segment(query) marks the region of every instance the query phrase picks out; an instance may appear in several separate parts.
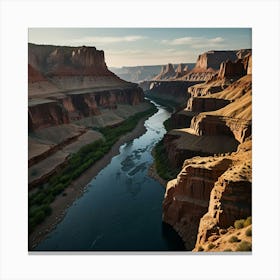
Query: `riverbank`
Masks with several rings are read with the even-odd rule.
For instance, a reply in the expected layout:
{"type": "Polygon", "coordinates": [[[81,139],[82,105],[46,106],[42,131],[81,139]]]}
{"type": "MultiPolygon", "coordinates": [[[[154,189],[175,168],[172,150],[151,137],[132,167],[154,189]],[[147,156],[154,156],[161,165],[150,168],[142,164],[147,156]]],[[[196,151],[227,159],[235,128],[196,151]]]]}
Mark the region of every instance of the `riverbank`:
{"type": "Polygon", "coordinates": [[[56,226],[63,218],[66,213],[68,207],[79,197],[86,191],[87,185],[91,180],[94,177],[108,164],[110,163],[111,159],[119,153],[119,147],[125,143],[131,141],[145,133],[146,129],[144,125],[145,121],[150,116],[146,116],[140,120],[134,129],[130,132],[120,137],[120,138],[103,157],[99,160],[92,166],[84,172],[67,187],[64,192],[57,196],[55,200],[50,204],[52,211],[51,215],[47,216],[45,220],[35,228],[33,232],[29,236],[29,250],[33,249],[46,237],[49,232],[53,230],[56,226]]]}

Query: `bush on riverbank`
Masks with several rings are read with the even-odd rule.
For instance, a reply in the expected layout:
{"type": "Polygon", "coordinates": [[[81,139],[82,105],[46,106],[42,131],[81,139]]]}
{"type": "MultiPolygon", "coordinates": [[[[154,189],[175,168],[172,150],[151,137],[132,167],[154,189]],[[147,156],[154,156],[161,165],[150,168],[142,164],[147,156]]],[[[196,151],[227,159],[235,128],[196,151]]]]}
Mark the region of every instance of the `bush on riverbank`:
{"type": "Polygon", "coordinates": [[[154,106],[144,112],[140,112],[128,118],[118,126],[114,127],[108,127],[97,129],[104,135],[104,140],[99,140],[87,145],[83,147],[76,153],[71,156],[63,170],[50,178],[49,182],[43,186],[39,186],[37,192],[29,196],[29,233],[33,231],[36,226],[45,220],[45,218],[51,214],[51,209],[50,204],[54,201],[55,197],[62,193],[67,188],[71,182],[77,178],[86,170],[97,161],[103,157],[119,139],[123,135],[133,130],[141,119],[153,115],[158,109],[154,106]]]}
{"type": "Polygon", "coordinates": [[[165,180],[170,180],[175,178],[179,172],[179,170],[172,167],[169,161],[166,150],[163,143],[163,140],[161,140],[161,141],[157,143],[154,149],[153,153],[155,160],[155,164],[156,170],[159,176],[165,180]]]}

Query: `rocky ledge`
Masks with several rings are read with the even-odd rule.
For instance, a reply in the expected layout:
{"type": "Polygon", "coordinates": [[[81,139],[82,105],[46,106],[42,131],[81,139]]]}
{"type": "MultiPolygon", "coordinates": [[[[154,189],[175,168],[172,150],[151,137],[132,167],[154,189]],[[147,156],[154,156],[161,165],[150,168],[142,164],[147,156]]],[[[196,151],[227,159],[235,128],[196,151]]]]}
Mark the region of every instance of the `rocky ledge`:
{"type": "MultiPolygon", "coordinates": [[[[244,219],[251,215],[251,195],[252,143],[251,139],[252,107],[252,59],[249,49],[233,52],[238,59],[234,62],[227,60],[221,63],[219,70],[213,78],[203,84],[199,84],[189,88],[190,97],[186,107],[172,116],[171,123],[173,127],[180,127],[180,129],[172,129],[164,136],[164,144],[170,164],[177,168],[183,166],[176,179],[171,180],[167,184],[165,196],[163,203],[163,221],[171,225],[177,231],[184,241],[187,250],[199,251],[214,240],[220,238],[220,229],[227,230],[238,219],[244,219]]],[[[216,252],[223,249],[218,240],[215,244],[216,252]]],[[[212,60],[206,61],[207,56],[199,59],[204,66],[212,60]]]]}

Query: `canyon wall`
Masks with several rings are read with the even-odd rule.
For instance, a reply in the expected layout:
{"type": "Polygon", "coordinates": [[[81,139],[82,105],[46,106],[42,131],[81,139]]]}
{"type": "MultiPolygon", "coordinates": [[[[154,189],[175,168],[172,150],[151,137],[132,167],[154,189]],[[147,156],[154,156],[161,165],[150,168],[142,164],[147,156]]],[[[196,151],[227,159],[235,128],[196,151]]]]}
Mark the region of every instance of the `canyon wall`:
{"type": "Polygon", "coordinates": [[[184,107],[189,97],[188,90],[189,87],[197,83],[195,82],[183,81],[148,81],[150,82],[146,82],[140,83],[140,86],[144,89],[146,89],[145,94],[149,97],[153,98],[157,98],[169,101],[173,103],[177,103],[179,105],[184,107]]]}
{"type": "Polygon", "coordinates": [[[220,77],[228,76],[232,76],[234,78],[239,78],[247,73],[247,65],[240,65],[244,63],[243,60],[251,54],[251,49],[243,49],[241,50],[214,51],[209,51],[199,55],[195,67],[187,74],[182,78],[191,81],[208,81],[212,79],[217,75],[220,77]]]}
{"type": "Polygon", "coordinates": [[[29,100],[28,114],[29,122],[29,130],[32,131],[38,129],[67,123],[91,116],[101,114],[100,109],[116,109],[119,104],[128,104],[133,106],[145,101],[144,100],[144,95],[142,90],[138,87],[134,87],[134,88],[107,90],[96,92],[91,92],[78,94],[68,93],[57,95],[55,95],[45,99],[36,99],[29,100]]]}
{"type": "Polygon", "coordinates": [[[214,54],[199,57],[198,67],[207,67],[211,64],[220,70],[207,82],[189,87],[190,98],[185,108],[172,116],[172,126],[180,128],[170,130],[164,137],[164,144],[170,164],[176,168],[183,166],[177,178],[168,182],[163,203],[163,221],[169,224],[177,231],[184,241],[186,249],[197,251],[215,237],[221,230],[230,227],[236,219],[246,218],[251,215],[251,157],[252,143],[251,139],[252,131],[252,59],[250,50],[241,50],[228,53],[228,58],[224,57],[219,66],[215,64],[214,54]],[[230,60],[231,56],[238,57],[234,62],[230,60]]]}
{"type": "Polygon", "coordinates": [[[110,109],[116,109],[118,104],[124,104],[135,105],[144,101],[144,94],[141,88],[135,84],[122,80],[109,70],[106,65],[104,57],[104,52],[98,50],[94,47],[71,47],[29,44],[28,63],[28,72],[29,100],[28,113],[29,131],[33,131],[39,129],[57,125],[65,124],[87,117],[100,114],[100,110],[105,108],[110,109]]]}

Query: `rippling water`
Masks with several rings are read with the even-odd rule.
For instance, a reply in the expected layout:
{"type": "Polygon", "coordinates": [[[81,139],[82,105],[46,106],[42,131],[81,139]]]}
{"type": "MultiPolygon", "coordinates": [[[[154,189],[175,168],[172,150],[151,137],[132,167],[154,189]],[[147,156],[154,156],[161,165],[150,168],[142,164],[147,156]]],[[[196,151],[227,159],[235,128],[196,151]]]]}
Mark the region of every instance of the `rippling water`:
{"type": "Polygon", "coordinates": [[[158,111],[145,122],[146,133],[136,139],[121,146],[119,155],[115,156],[111,161],[90,183],[83,196],[76,200],[68,210],[64,218],[48,236],[48,237],[37,246],[36,250],[57,250],[61,251],[68,250],[75,251],[94,250],[117,251],[135,251],[150,250],[154,251],[171,250],[183,250],[183,245],[180,239],[172,229],[162,225],[162,202],[165,190],[159,183],[147,175],[148,168],[153,162],[151,151],[156,143],[161,140],[166,131],[162,123],[170,117],[170,113],[157,103],[158,111]]]}

